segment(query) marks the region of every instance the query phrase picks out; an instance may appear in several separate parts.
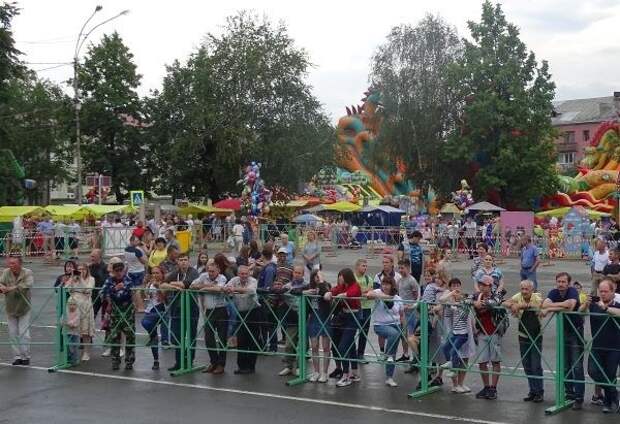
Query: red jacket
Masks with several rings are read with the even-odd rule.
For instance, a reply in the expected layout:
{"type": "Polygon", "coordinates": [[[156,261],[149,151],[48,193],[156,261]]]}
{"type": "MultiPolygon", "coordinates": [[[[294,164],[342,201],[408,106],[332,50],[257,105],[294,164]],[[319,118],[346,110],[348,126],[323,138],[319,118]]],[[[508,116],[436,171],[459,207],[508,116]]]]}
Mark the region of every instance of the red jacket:
{"type": "MultiPolygon", "coordinates": [[[[334,297],[339,294],[345,293],[347,298],[352,297],[358,298],[362,296],[361,286],[356,282],[348,286],[344,284],[340,284],[333,288],[332,288],[331,293],[334,297]]],[[[344,312],[349,312],[349,310],[361,310],[361,299],[349,299],[344,302],[349,306],[343,309],[344,312]]]]}

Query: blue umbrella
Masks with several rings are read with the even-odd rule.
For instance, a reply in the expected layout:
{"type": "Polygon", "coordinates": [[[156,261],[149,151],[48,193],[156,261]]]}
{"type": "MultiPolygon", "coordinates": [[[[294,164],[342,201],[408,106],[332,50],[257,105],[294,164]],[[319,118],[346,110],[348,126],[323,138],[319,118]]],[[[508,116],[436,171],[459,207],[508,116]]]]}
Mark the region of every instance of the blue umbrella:
{"type": "Polygon", "coordinates": [[[323,222],[323,219],[313,214],[301,214],[303,215],[296,216],[292,221],[296,223],[303,224],[312,224],[320,222],[323,222]]]}

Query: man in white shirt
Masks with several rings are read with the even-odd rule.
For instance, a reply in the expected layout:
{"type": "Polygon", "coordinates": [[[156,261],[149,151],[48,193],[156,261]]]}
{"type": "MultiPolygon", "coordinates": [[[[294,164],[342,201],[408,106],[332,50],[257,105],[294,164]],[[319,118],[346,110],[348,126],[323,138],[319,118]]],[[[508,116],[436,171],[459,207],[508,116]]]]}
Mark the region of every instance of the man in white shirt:
{"type": "Polygon", "coordinates": [[[224,295],[224,287],[227,283],[225,275],[220,274],[218,266],[214,263],[207,265],[207,272],[202,274],[190,284],[190,289],[202,291],[202,302],[204,309],[205,341],[205,345],[208,351],[210,359],[210,364],[203,372],[218,375],[224,373],[226,362],[226,346],[229,316],[227,306],[227,301],[224,295]]]}
{"type": "Polygon", "coordinates": [[[610,263],[609,251],[607,248],[605,241],[599,239],[596,242],[596,249],[593,255],[592,260],[592,289],[591,291],[592,295],[596,295],[599,282],[604,278],[604,268],[610,263]]]}
{"type": "Polygon", "coordinates": [[[477,230],[477,225],[475,221],[471,217],[467,217],[465,224],[463,226],[465,234],[466,243],[469,255],[469,260],[473,259],[473,256],[476,242],[477,230]]]}
{"type": "Polygon", "coordinates": [[[244,228],[242,224],[241,223],[240,219],[237,219],[234,226],[232,228],[232,234],[234,242],[234,246],[235,252],[239,253],[243,244],[243,234],[244,228]]]}

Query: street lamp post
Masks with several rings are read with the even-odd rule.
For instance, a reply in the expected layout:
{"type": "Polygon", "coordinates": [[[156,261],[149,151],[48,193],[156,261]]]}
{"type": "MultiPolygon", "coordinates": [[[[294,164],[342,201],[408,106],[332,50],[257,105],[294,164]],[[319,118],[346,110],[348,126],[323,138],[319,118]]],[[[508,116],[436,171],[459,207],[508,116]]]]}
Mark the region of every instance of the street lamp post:
{"type": "Polygon", "coordinates": [[[96,13],[102,10],[102,5],[97,5],[92,13],[83,25],[78,35],[74,52],[73,63],[74,78],[73,79],[74,101],[75,122],[76,130],[76,147],[75,151],[76,161],[77,185],[77,190],[78,204],[82,206],[82,200],[83,196],[82,189],[82,169],[81,146],[81,138],[80,115],[81,105],[79,91],[79,79],[78,75],[79,59],[79,54],[81,49],[91,33],[96,29],[102,25],[128,13],[128,10],[124,10],[116,15],[96,25],[85,33],[85,29],[96,13]]]}

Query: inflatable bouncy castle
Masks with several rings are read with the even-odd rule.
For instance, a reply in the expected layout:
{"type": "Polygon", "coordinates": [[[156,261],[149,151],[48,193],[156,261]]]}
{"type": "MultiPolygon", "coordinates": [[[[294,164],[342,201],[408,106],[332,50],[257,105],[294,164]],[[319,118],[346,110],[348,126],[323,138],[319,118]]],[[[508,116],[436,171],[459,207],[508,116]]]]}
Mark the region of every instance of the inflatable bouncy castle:
{"type": "Polygon", "coordinates": [[[619,180],[620,166],[620,124],[616,122],[605,122],[599,126],[590,144],[585,150],[585,156],[578,167],[578,174],[574,177],[560,176],[561,190],[557,194],[544,198],[541,207],[546,210],[563,207],[580,205],[586,208],[603,212],[612,212],[617,203],[616,194],[619,180]]]}

